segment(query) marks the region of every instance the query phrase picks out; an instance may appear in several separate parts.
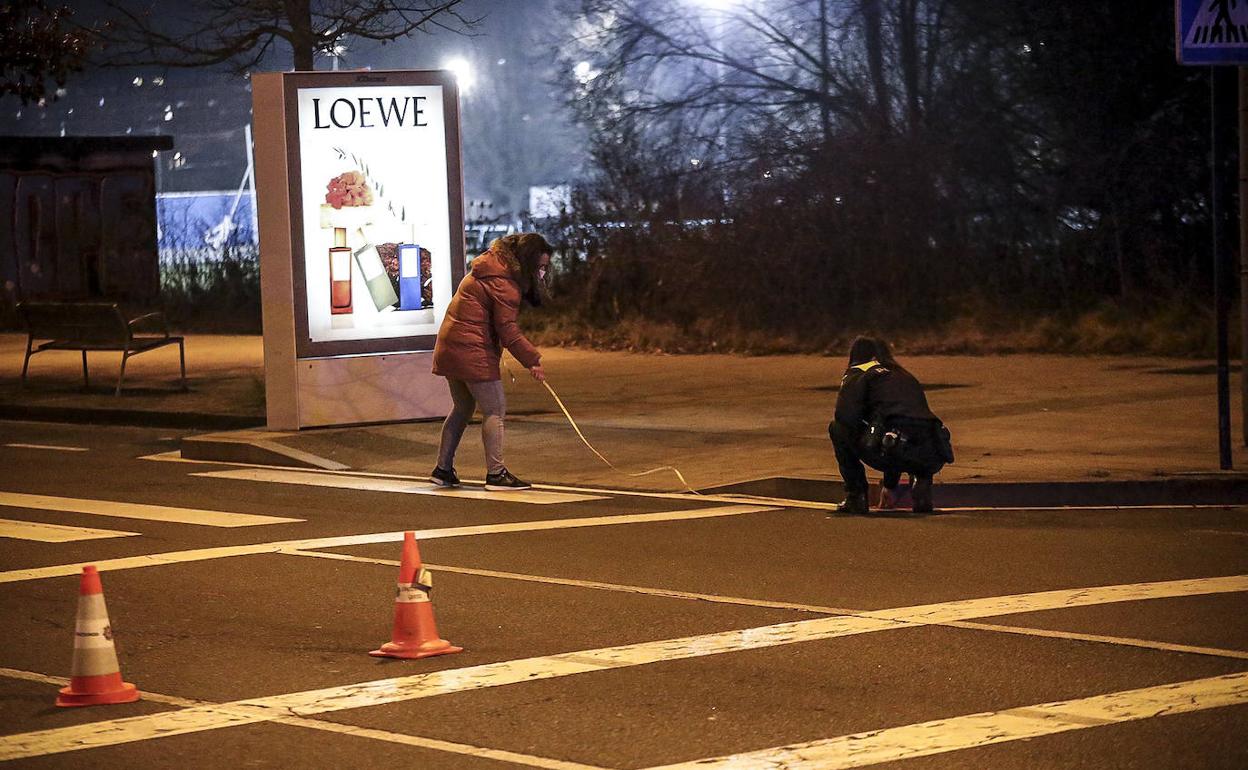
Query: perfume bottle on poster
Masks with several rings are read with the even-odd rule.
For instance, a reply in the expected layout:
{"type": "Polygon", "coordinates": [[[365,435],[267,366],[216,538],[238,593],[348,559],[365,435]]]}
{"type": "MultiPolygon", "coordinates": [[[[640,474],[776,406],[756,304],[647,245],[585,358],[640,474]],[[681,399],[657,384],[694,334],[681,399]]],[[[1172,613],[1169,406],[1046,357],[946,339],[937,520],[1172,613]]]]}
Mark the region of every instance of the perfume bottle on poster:
{"type": "Polygon", "coordinates": [[[352,287],[351,250],[346,244],[346,228],[335,227],[334,232],[334,246],[329,249],[330,301],[330,311],[332,315],[351,314],[353,310],[352,303],[352,287]]]}
{"type": "Polygon", "coordinates": [[[423,303],[425,307],[433,307],[432,262],[432,253],[429,249],[421,247],[420,250],[420,268],[421,294],[423,303]]]}
{"type": "Polygon", "coordinates": [[[415,243],[414,229],[409,233],[406,241],[398,246],[400,310],[417,310],[423,307],[421,284],[421,247],[415,243]]]}
{"type": "Polygon", "coordinates": [[[353,253],[377,311],[390,311],[399,299],[395,292],[377,249],[365,228],[361,227],[356,229],[362,243],[353,253]]]}

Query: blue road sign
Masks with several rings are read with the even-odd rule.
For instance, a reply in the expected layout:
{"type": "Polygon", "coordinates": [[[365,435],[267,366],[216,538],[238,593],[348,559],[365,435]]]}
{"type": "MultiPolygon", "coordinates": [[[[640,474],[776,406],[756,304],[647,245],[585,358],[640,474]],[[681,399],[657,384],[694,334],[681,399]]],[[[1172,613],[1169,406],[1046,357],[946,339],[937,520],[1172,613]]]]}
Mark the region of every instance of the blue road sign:
{"type": "Polygon", "coordinates": [[[1179,63],[1186,65],[1248,65],[1248,0],[1176,0],[1176,55],[1179,63]]]}

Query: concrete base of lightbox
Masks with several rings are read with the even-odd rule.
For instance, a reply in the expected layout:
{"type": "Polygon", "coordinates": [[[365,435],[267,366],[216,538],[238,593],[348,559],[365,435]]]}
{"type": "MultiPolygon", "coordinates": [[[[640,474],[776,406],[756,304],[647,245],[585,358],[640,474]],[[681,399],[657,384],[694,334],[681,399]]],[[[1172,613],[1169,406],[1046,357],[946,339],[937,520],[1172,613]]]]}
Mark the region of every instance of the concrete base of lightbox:
{"type": "Polygon", "coordinates": [[[444,379],[431,374],[432,352],[411,352],[362,355],[327,358],[298,359],[295,363],[297,426],[281,426],[269,425],[270,429],[283,429],[402,421],[443,417],[451,410],[452,402],[444,379]]]}

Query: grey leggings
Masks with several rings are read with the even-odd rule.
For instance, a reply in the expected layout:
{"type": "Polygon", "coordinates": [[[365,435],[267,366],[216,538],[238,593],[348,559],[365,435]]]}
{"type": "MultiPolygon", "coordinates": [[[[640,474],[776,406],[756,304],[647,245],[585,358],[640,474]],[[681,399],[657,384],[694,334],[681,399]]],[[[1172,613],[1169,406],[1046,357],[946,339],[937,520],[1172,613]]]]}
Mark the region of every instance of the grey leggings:
{"type": "Polygon", "coordinates": [[[482,439],[484,445],[487,473],[498,473],[505,469],[502,458],[504,434],[505,396],[501,380],[478,382],[466,382],[447,377],[450,392],[455,406],[443,422],[437,465],[446,470],[453,469],[454,457],[463,434],[475,410],[479,406],[482,413],[482,439]]]}

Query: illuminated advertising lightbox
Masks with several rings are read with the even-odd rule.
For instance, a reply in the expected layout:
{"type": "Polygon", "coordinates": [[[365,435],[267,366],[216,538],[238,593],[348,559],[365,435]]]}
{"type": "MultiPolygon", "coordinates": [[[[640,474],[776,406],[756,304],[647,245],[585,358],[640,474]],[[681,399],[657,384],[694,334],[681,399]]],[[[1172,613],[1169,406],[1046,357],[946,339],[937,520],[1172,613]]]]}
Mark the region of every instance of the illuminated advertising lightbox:
{"type": "Polygon", "coordinates": [[[465,269],[458,93],[453,74],[446,71],[339,71],[331,72],[259,72],[252,75],[254,162],[259,228],[267,426],[274,430],[439,418],[452,407],[444,381],[431,373],[432,351],[439,325],[465,269]]]}
{"type": "Polygon", "coordinates": [[[291,119],[286,126],[292,178],[291,217],[298,357],[430,349],[458,278],[462,277],[463,251],[457,96],[446,72],[344,73],[338,72],[287,78],[285,98],[291,119]]]}

